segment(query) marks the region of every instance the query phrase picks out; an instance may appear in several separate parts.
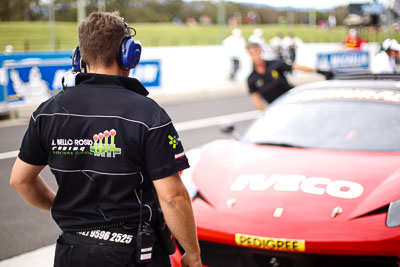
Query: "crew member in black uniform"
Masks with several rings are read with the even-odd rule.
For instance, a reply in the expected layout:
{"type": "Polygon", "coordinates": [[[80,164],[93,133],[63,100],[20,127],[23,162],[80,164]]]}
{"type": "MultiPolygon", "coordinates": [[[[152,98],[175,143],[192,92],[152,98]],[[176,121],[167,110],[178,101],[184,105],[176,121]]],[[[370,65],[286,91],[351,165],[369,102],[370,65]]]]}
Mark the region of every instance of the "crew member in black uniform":
{"type": "Polygon", "coordinates": [[[60,93],[41,104],[32,116],[11,174],[10,183],[29,204],[50,211],[55,221],[63,232],[57,241],[54,267],[60,267],[163,266],[170,266],[169,255],[173,250],[167,226],[186,252],[181,260],[182,266],[201,267],[199,247],[190,199],[178,173],[189,166],[179,137],[167,113],[151,99],[146,97],[147,91],[138,80],[127,77],[130,69],[136,66],[140,57],[141,45],[130,34],[131,29],[117,13],[98,12],[91,15],[79,25],[79,47],[74,56],[76,65],[85,62],[87,72],[74,75],[60,93]],[[50,189],[39,174],[47,164],[58,182],[58,190],[56,194],[50,189]],[[81,54],[83,61],[78,60],[81,54]]]}
{"type": "Polygon", "coordinates": [[[292,87],[287,80],[284,73],[294,70],[299,70],[307,72],[317,72],[325,76],[327,79],[332,77],[332,72],[326,71],[319,71],[315,69],[295,64],[289,65],[284,62],[279,60],[273,61],[266,61],[262,58],[261,53],[262,51],[260,45],[256,43],[248,43],[247,49],[252,60],[254,69],[247,79],[248,86],[252,101],[257,109],[263,111],[268,103],[269,104],[281,95],[291,89],[292,87]]]}

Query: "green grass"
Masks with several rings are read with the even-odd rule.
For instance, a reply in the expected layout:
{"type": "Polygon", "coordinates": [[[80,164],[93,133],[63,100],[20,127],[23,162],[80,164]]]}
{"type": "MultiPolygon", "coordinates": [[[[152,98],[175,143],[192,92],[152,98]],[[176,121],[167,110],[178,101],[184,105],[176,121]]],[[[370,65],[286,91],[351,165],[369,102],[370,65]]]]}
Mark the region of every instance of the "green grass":
{"type": "MultiPolygon", "coordinates": [[[[0,22],[0,49],[4,49],[6,45],[10,44],[14,46],[15,51],[32,50],[49,50],[50,48],[49,23],[43,22],[0,22]]],[[[73,49],[76,45],[78,41],[76,23],[61,22],[57,22],[55,30],[56,34],[55,36],[57,41],[57,48],[62,49],[73,49]]]]}
{"type": "MultiPolygon", "coordinates": [[[[217,25],[192,27],[186,26],[175,26],[169,23],[138,23],[130,25],[135,27],[137,31],[137,38],[141,41],[143,46],[166,46],[201,45],[215,45],[220,43],[221,36],[225,37],[230,34],[232,28],[226,27],[221,30],[217,25]]],[[[34,50],[50,50],[49,22],[0,22],[0,52],[8,44],[14,45],[15,51],[34,50]]],[[[258,25],[256,26],[263,29],[266,42],[280,31],[285,35],[292,31],[305,42],[343,42],[348,30],[343,27],[338,27],[332,31],[304,25],[295,25],[291,26],[281,25],[258,25]]],[[[78,44],[77,29],[77,23],[73,22],[56,22],[55,27],[56,49],[69,50],[74,48],[78,44]]],[[[367,34],[366,32],[359,34],[370,41],[382,41],[387,33],[383,32],[376,34],[367,34]]],[[[240,27],[246,39],[250,36],[255,26],[244,25],[240,27]]],[[[393,34],[393,37],[400,39],[400,34],[393,34]]]]}

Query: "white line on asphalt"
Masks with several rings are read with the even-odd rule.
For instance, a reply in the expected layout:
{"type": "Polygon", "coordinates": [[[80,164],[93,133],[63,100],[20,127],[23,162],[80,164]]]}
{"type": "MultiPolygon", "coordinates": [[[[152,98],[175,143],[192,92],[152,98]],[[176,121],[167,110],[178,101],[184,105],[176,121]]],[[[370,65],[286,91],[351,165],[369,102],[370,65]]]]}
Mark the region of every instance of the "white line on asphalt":
{"type": "Polygon", "coordinates": [[[237,122],[251,120],[256,118],[260,115],[260,111],[254,110],[256,111],[250,111],[239,113],[232,114],[213,117],[189,121],[186,122],[174,123],[174,125],[178,132],[197,129],[202,128],[219,125],[221,123],[228,121],[233,122],[237,122]]]}
{"type": "Polygon", "coordinates": [[[19,150],[14,150],[16,151],[12,151],[0,153],[0,160],[4,159],[15,158],[16,158],[19,152],[19,150]]]}
{"type": "Polygon", "coordinates": [[[19,266],[42,267],[52,267],[54,263],[55,244],[46,246],[36,250],[29,252],[23,254],[6,260],[0,261],[0,267],[14,267],[19,266]]]}
{"type": "MultiPolygon", "coordinates": [[[[238,122],[250,120],[254,119],[258,117],[260,113],[259,111],[247,111],[249,112],[244,112],[232,114],[213,117],[183,122],[175,123],[174,124],[178,132],[180,132],[215,126],[227,121],[233,122],[238,122]]],[[[14,158],[18,156],[19,150],[13,151],[0,153],[0,160],[5,159],[14,158]]]]}
{"type": "Polygon", "coordinates": [[[0,121],[0,128],[4,128],[16,126],[27,125],[29,123],[29,119],[12,119],[10,120],[0,121]]]}

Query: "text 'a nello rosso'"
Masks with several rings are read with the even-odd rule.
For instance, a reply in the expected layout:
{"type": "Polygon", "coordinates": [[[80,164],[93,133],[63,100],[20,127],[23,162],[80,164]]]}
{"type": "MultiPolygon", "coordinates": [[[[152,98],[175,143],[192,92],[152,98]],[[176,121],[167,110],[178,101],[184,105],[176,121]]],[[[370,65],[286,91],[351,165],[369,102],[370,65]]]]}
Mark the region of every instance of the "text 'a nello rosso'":
{"type": "Polygon", "coordinates": [[[52,146],[52,151],[84,151],[86,146],[88,146],[93,145],[93,141],[89,139],[53,139],[51,144],[52,146]]]}

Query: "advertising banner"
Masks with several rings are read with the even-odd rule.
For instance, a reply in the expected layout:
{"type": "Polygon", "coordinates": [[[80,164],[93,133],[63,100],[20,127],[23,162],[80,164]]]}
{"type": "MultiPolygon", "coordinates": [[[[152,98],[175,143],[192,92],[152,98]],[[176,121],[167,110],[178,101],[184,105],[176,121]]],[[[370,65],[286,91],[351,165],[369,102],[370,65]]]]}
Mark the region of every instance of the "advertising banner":
{"type": "Polygon", "coordinates": [[[151,88],[160,87],[161,85],[161,61],[159,60],[141,60],[139,64],[136,68],[131,70],[130,77],[133,77],[139,80],[145,87],[149,89],[151,88]]]}
{"type": "MultiPolygon", "coordinates": [[[[0,102],[40,103],[52,95],[57,94],[62,88],[62,78],[67,71],[71,70],[71,51],[63,51],[59,52],[46,52],[26,53],[7,55],[0,55],[0,102]]],[[[130,76],[136,78],[143,83],[144,86],[148,88],[160,87],[161,67],[160,60],[142,60],[136,68],[131,71],[130,76]]]]}
{"type": "Polygon", "coordinates": [[[338,72],[344,72],[348,73],[349,72],[354,73],[367,72],[369,67],[369,52],[365,51],[344,51],[346,52],[323,53],[317,53],[317,69],[333,71],[338,72]]]}

